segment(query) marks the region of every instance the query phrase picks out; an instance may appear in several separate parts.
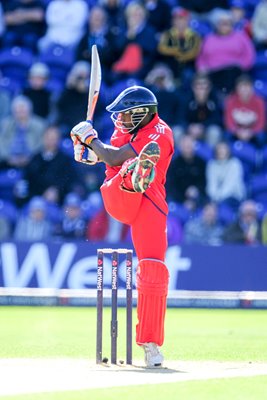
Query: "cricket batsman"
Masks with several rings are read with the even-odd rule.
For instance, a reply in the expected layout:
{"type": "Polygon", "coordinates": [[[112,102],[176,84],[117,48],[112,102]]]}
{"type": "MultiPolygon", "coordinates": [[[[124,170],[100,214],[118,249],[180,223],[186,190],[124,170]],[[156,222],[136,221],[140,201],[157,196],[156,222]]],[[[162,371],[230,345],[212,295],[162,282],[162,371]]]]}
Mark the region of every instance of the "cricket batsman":
{"type": "Polygon", "coordinates": [[[166,175],[174,150],[173,134],[169,126],[159,117],[157,109],[158,103],[154,94],[146,88],[141,86],[133,86],[126,89],[106,108],[111,115],[115,128],[110,141],[111,145],[105,144],[98,138],[98,134],[90,122],[86,121],[81,122],[72,129],[71,136],[73,140],[75,161],[91,164],[101,161],[106,164],[106,177],[103,184],[100,188],[106,210],[111,216],[123,223],[130,225],[133,243],[138,260],[136,283],[138,296],[137,309],[136,343],[144,348],[145,362],[148,367],[162,366],[164,358],[160,349],[164,341],[164,326],[167,298],[169,275],[165,262],[165,256],[167,248],[167,221],[168,207],[165,199],[166,195],[165,188],[166,175]]]}

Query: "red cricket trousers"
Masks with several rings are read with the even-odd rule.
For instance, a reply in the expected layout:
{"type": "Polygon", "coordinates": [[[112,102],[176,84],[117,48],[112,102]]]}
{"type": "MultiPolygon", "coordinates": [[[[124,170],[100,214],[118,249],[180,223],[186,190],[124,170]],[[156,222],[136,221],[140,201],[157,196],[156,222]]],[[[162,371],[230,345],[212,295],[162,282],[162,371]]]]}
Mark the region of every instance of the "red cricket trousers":
{"type": "Polygon", "coordinates": [[[123,177],[119,174],[114,177],[101,186],[101,191],[105,207],[109,214],[116,219],[131,226],[132,238],[136,253],[139,260],[146,258],[152,258],[164,261],[167,247],[167,231],[166,233],[167,218],[145,194],[138,193],[122,190],[123,177]]]}
{"type": "Polygon", "coordinates": [[[166,304],[168,285],[168,271],[164,263],[165,255],[167,247],[166,217],[148,197],[144,194],[127,191],[121,188],[126,182],[129,188],[129,175],[127,183],[122,176],[118,174],[110,180],[104,183],[101,187],[101,191],[105,207],[107,211],[110,215],[118,220],[131,226],[133,244],[139,261],[137,276],[137,286],[138,296],[137,307],[138,323],[136,326],[136,342],[140,345],[147,342],[152,342],[162,346],[164,339],[164,323],[166,308],[166,304]]]}

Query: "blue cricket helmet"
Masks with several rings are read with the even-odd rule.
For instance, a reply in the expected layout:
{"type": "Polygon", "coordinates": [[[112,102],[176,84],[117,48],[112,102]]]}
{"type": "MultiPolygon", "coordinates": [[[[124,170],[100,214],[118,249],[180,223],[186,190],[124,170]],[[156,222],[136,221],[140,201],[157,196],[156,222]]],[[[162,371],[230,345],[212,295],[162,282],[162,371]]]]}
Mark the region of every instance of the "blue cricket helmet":
{"type": "Polygon", "coordinates": [[[136,108],[145,107],[149,107],[151,112],[157,112],[157,107],[158,103],[156,98],[154,94],[148,89],[144,87],[140,86],[132,86],[122,91],[112,103],[106,107],[107,111],[112,112],[124,112],[136,108]]]}
{"type": "Polygon", "coordinates": [[[134,131],[140,124],[148,114],[153,114],[157,113],[157,107],[158,103],[155,95],[148,89],[144,87],[140,86],[132,86],[122,91],[112,103],[106,107],[106,110],[112,113],[111,117],[116,127],[124,131],[126,128],[127,133],[134,131]],[[120,117],[120,113],[128,113],[132,115],[131,126],[123,127],[120,117]]]}

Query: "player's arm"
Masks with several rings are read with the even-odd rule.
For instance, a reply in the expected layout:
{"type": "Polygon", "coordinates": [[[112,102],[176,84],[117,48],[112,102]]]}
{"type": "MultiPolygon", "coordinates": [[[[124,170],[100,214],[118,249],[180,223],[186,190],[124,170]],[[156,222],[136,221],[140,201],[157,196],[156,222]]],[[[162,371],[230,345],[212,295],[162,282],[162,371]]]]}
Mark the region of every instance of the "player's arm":
{"type": "Polygon", "coordinates": [[[100,160],[104,161],[107,164],[111,166],[119,166],[123,164],[124,162],[130,158],[132,158],[136,157],[136,154],[132,148],[129,144],[127,144],[119,148],[114,147],[110,145],[105,144],[98,139],[94,139],[91,143],[90,146],[100,160]]]}
{"type": "Polygon", "coordinates": [[[71,135],[74,145],[74,151],[77,146],[77,141],[84,145],[89,147],[96,155],[100,161],[102,161],[111,166],[119,166],[123,164],[123,162],[130,158],[137,156],[135,152],[129,144],[127,144],[119,148],[105,144],[98,139],[98,135],[96,130],[94,130],[91,123],[87,121],[84,121],[79,123],[79,124],[72,128],[71,135]]]}

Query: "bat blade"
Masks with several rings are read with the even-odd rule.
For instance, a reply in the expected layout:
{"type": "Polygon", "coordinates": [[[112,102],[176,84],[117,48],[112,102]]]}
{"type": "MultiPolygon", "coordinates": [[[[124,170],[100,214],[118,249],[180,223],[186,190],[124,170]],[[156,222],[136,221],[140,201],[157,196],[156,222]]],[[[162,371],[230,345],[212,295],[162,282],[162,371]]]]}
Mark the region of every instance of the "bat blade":
{"type": "Polygon", "coordinates": [[[87,118],[86,116],[87,121],[88,121],[92,122],[97,102],[99,96],[101,81],[101,66],[97,48],[96,44],[92,46],[91,66],[90,81],[88,99],[87,118]]]}

